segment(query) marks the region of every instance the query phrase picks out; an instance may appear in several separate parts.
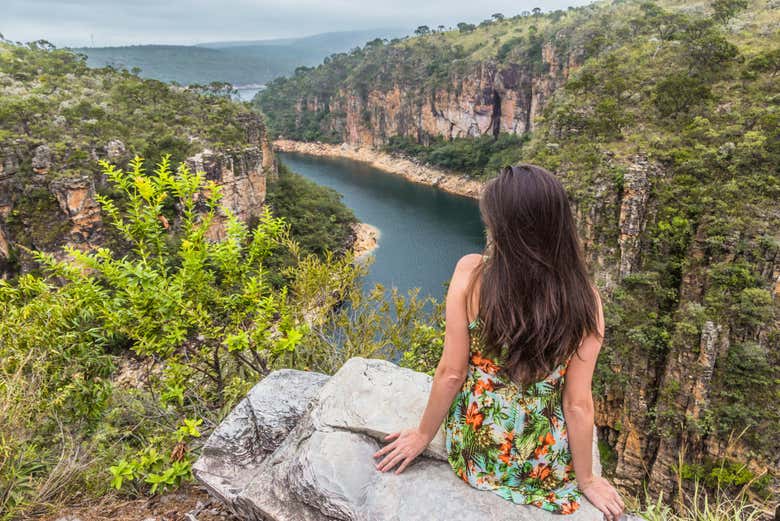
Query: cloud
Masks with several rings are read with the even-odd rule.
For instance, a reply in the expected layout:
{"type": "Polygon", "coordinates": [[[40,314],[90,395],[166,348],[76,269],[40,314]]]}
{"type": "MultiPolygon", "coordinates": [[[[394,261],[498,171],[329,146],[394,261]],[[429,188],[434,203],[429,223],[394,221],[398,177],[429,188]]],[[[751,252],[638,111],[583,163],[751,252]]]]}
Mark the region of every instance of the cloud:
{"type": "Polygon", "coordinates": [[[90,45],[92,41],[98,46],[152,43],[187,44],[218,40],[251,40],[299,36],[324,32],[363,29],[374,27],[403,27],[411,29],[419,25],[454,25],[460,21],[479,22],[497,11],[509,16],[538,6],[548,10],[589,3],[581,0],[516,1],[504,0],[477,2],[470,0],[393,0],[286,0],[135,0],[3,0],[3,13],[0,17],[0,31],[7,38],[20,41],[46,39],[60,46],[90,45]]]}

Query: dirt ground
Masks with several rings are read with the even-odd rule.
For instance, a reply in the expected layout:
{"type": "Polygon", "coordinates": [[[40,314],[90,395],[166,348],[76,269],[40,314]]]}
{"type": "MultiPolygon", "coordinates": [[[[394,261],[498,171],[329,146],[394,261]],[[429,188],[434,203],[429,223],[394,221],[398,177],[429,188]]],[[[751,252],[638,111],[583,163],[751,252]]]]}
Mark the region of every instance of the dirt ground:
{"type": "Polygon", "coordinates": [[[88,505],[73,505],[58,509],[53,513],[36,519],[36,521],[227,521],[239,521],[220,503],[211,497],[202,486],[191,484],[171,493],[149,498],[131,499],[124,499],[116,497],[107,497],[88,505]]]}

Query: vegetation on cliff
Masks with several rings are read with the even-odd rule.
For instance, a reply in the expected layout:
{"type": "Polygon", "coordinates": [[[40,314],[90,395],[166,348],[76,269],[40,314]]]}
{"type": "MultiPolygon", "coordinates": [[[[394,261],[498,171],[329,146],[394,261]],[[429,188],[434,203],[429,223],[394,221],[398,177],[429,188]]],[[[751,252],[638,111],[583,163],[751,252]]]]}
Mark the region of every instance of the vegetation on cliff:
{"type": "Polygon", "coordinates": [[[131,154],[137,154],[152,162],[159,161],[163,152],[171,155],[172,160],[178,162],[208,146],[219,148],[242,145],[246,142],[245,132],[238,115],[250,113],[245,107],[222,96],[203,96],[198,90],[172,87],[162,82],[141,78],[127,71],[88,68],[83,56],[52,47],[44,41],[22,46],[0,41],[0,146],[30,148],[43,144],[51,148],[51,161],[59,166],[55,174],[65,176],[93,170],[94,154],[104,152],[106,144],[112,140],[121,140],[131,154]]]}
{"type": "Polygon", "coordinates": [[[321,256],[327,251],[342,252],[347,248],[352,237],[351,225],[357,222],[353,212],[342,203],[340,194],[334,190],[317,184],[290,170],[284,164],[280,164],[277,178],[269,183],[266,202],[275,215],[283,217],[290,225],[292,236],[301,247],[304,253],[314,253],[321,256]]]}
{"type": "MultiPolygon", "coordinates": [[[[264,137],[263,121],[245,105],[231,101],[229,86],[221,83],[185,88],[140,78],[135,74],[110,68],[93,69],[87,66],[82,56],[38,42],[23,46],[0,41],[0,237],[0,243],[10,241],[8,258],[3,258],[0,246],[0,274],[22,271],[18,265],[21,245],[51,252],[68,241],[75,217],[62,208],[76,198],[68,182],[86,177],[93,180],[96,191],[105,195],[113,195],[99,172],[97,159],[109,157],[120,166],[126,166],[136,154],[154,165],[165,152],[172,162],[181,161],[206,149],[214,153],[239,151],[224,162],[239,175],[247,173],[241,150],[247,147],[261,147],[264,137]]],[[[285,217],[292,226],[291,236],[299,241],[305,252],[344,251],[352,235],[348,225],[355,220],[330,190],[297,179],[283,171],[279,180],[271,174],[268,184],[278,216],[285,217]],[[313,215],[328,217],[318,223],[313,215]]],[[[100,230],[102,243],[118,239],[110,229],[100,230]]],[[[77,187],[89,200],[92,183],[86,182],[77,187]]],[[[90,230],[83,226],[78,238],[90,243],[90,230]]],[[[166,206],[166,218],[170,218],[173,206],[166,206]]]]}
{"type": "MultiPolygon", "coordinates": [[[[456,31],[419,30],[420,37],[386,43],[378,40],[348,54],[333,55],[317,68],[298,69],[292,77],[274,81],[255,101],[268,116],[273,133],[296,139],[367,143],[488,178],[500,166],[521,160],[540,164],[558,173],[571,195],[596,279],[607,293],[607,342],[596,374],[600,433],[616,449],[614,476],[624,486],[667,492],[678,478],[688,483],[698,479],[733,492],[747,486],[765,498],[777,489],[780,418],[780,301],[776,278],[780,268],[780,177],[780,110],[780,15],[775,2],[719,0],[710,4],[630,1],[602,2],[565,11],[489,20],[477,27],[463,26],[456,31]],[[505,95],[485,79],[485,70],[495,77],[517,69],[533,77],[528,91],[543,100],[534,123],[506,149],[499,144],[509,138],[486,123],[476,135],[452,138],[450,125],[431,126],[370,101],[393,99],[397,106],[418,108],[414,113],[459,125],[458,114],[442,114],[438,101],[445,91],[453,96],[477,81],[505,95]],[[548,80],[544,90],[533,86],[548,80]],[[362,106],[366,113],[348,112],[362,106]]],[[[473,88],[468,109],[489,119],[500,102],[473,88]]],[[[437,356],[417,352],[414,357],[430,364],[437,356]]],[[[532,101],[524,110],[530,114],[540,103],[532,101]]]]}
{"type": "Polygon", "coordinates": [[[333,372],[350,356],[390,356],[428,330],[424,301],[394,293],[388,302],[381,287],[364,296],[357,281],[367,267],[352,263],[352,255],[306,255],[290,235],[290,225],[267,208],[252,230],[221,205],[219,187],[182,163],[175,172],[167,156],[149,173],[140,158],[132,160],[128,171],[103,162],[103,172],[128,203],[121,208],[109,197],[99,196],[100,206],[132,250],[121,256],[107,247],[86,252],[67,247],[68,258],[60,261],[50,254],[34,253],[41,266],[41,275],[25,274],[12,282],[0,281],[0,519],[44,511],[50,503],[105,494],[114,489],[130,495],[164,492],[191,478],[191,464],[206,432],[210,431],[254,383],[275,368],[286,367],[333,372]],[[207,231],[220,211],[227,214],[226,235],[220,242],[208,239],[207,231]],[[291,258],[280,284],[268,267],[281,255],[291,258]],[[164,206],[173,202],[183,209],[176,221],[161,221],[164,206]]]}
{"type": "MultiPolygon", "coordinates": [[[[78,56],[39,42],[25,46],[0,43],[0,245],[35,260],[28,272],[0,280],[0,520],[28,517],[64,501],[87,500],[106,494],[138,495],[165,492],[190,478],[190,464],[203,438],[248,389],[274,367],[288,367],[332,371],[351,353],[368,355],[400,345],[425,315],[415,297],[394,296],[400,316],[409,318],[395,322],[378,307],[385,294],[357,295],[365,266],[353,265],[348,247],[354,217],[333,192],[307,182],[282,168],[278,179],[269,180],[270,199],[256,219],[240,219],[224,202],[223,188],[211,173],[196,171],[181,160],[206,147],[217,152],[257,144],[263,121],[246,107],[208,90],[178,88],[109,69],[89,70],[78,56]],[[88,248],[79,243],[58,248],[73,225],[54,192],[58,184],[84,178],[99,180],[99,189],[65,192],[68,209],[92,197],[106,234],[88,248]],[[357,335],[371,335],[371,342],[357,341],[342,349],[341,327],[360,322],[357,335]],[[335,310],[347,297],[353,302],[349,312],[335,310]],[[216,222],[225,237],[211,236],[216,222]],[[116,162],[97,162],[109,156],[116,162]]],[[[237,164],[246,156],[227,156],[237,164]]]]}

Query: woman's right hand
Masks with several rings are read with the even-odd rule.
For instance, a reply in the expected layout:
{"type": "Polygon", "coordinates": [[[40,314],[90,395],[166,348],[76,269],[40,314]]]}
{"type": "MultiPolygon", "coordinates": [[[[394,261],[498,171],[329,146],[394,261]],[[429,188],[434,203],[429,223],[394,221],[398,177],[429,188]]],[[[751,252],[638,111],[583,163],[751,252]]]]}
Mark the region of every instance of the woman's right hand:
{"type": "Polygon", "coordinates": [[[579,488],[592,504],[603,513],[607,521],[618,521],[625,510],[625,506],[620,496],[613,486],[604,477],[595,477],[584,483],[578,483],[579,488]]]}

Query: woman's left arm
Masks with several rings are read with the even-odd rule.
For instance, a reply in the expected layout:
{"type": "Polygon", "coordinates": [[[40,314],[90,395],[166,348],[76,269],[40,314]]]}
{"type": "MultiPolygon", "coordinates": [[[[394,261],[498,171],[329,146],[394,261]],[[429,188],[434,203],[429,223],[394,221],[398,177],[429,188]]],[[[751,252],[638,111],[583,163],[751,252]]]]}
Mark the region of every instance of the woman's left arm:
{"type": "Polygon", "coordinates": [[[376,466],[378,470],[384,472],[401,463],[394,473],[399,474],[426,448],[436,435],[455,397],[461,388],[466,377],[468,368],[469,343],[468,320],[466,310],[466,290],[468,279],[475,261],[471,255],[466,255],[457,263],[449,286],[445,304],[445,337],[442,355],[435,371],[430,394],[424,413],[418,426],[390,434],[384,439],[392,442],[375,453],[374,458],[386,455],[376,466]]]}

